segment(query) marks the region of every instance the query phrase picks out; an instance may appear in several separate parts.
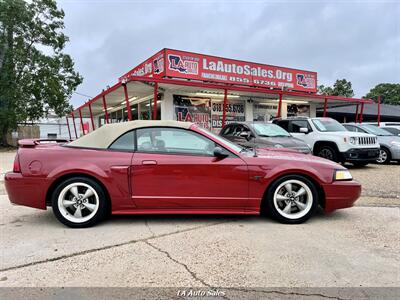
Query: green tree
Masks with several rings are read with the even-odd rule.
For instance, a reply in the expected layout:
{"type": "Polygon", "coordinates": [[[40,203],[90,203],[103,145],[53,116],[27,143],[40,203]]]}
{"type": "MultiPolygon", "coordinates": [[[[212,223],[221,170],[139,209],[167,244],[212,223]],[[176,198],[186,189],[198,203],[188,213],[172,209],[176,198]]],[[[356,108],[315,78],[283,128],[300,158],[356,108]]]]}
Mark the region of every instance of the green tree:
{"type": "Polygon", "coordinates": [[[377,101],[377,97],[381,95],[381,103],[389,104],[400,105],[400,84],[388,83],[380,83],[370,90],[365,97],[377,101]]]}
{"type": "Polygon", "coordinates": [[[354,91],[353,91],[351,82],[346,80],[347,79],[341,79],[340,81],[338,78],[332,87],[322,85],[318,86],[318,93],[324,95],[338,96],[349,97],[353,97],[354,95],[354,91]]]}
{"type": "Polygon", "coordinates": [[[48,114],[49,110],[53,110],[57,115],[61,116],[71,109],[69,99],[72,93],[82,81],[82,77],[74,69],[74,63],[70,56],[64,53],[63,50],[69,38],[62,33],[64,26],[64,12],[58,8],[55,0],[34,0],[27,2],[20,0],[0,0],[0,132],[1,136],[0,144],[6,145],[6,135],[10,129],[15,129],[18,122],[29,120],[35,120],[48,114]]]}

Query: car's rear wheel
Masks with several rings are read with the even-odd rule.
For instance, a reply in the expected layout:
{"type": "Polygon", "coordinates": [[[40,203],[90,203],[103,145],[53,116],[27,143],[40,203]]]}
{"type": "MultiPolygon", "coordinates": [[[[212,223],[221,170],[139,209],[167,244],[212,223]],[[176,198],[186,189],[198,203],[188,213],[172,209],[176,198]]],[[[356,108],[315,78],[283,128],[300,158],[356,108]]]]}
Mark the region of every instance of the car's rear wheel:
{"type": "Polygon", "coordinates": [[[379,153],[379,157],[376,160],[377,163],[381,164],[385,164],[389,163],[391,159],[390,152],[386,149],[385,148],[381,148],[379,153]]]}
{"type": "Polygon", "coordinates": [[[300,175],[289,175],[281,178],[274,182],[268,189],[266,207],[268,214],[276,220],[282,223],[291,224],[297,224],[302,223],[309,219],[315,212],[318,206],[318,193],[314,184],[308,179],[300,175]]]}
{"type": "Polygon", "coordinates": [[[101,186],[94,180],[84,177],[74,177],[66,180],[56,187],[52,196],[52,205],[53,211],[58,220],[69,227],[78,228],[90,227],[102,220],[107,215],[107,201],[106,196],[101,186]]]}
{"type": "Polygon", "coordinates": [[[332,147],[328,145],[324,145],[320,147],[317,152],[317,156],[333,161],[338,162],[338,154],[336,150],[332,147]]]}

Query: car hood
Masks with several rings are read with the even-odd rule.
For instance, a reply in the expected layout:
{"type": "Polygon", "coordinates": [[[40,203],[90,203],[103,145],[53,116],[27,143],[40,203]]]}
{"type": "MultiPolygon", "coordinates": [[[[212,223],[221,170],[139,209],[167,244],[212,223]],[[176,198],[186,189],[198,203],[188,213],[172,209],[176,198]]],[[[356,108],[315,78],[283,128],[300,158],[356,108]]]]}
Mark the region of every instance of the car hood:
{"type": "Polygon", "coordinates": [[[283,146],[284,147],[292,148],[305,147],[309,148],[308,147],[306,143],[298,139],[291,136],[287,137],[260,137],[256,140],[260,143],[275,146],[273,145],[279,144],[283,146]]]}
{"type": "Polygon", "coordinates": [[[400,136],[396,136],[392,135],[394,136],[377,136],[378,140],[378,143],[389,144],[393,141],[395,141],[399,143],[400,143],[400,136]]]}
{"type": "Polygon", "coordinates": [[[346,168],[335,162],[319,157],[308,154],[304,154],[292,149],[276,148],[257,148],[256,151],[257,156],[250,155],[245,157],[246,162],[250,164],[256,164],[267,165],[272,168],[277,165],[285,163],[295,166],[307,165],[316,169],[320,168],[335,169],[341,169],[345,170],[346,168]]]}
{"type": "Polygon", "coordinates": [[[336,132],[325,132],[323,133],[328,134],[332,136],[349,137],[375,137],[375,135],[371,134],[358,132],[346,131],[338,131],[336,132]]]}

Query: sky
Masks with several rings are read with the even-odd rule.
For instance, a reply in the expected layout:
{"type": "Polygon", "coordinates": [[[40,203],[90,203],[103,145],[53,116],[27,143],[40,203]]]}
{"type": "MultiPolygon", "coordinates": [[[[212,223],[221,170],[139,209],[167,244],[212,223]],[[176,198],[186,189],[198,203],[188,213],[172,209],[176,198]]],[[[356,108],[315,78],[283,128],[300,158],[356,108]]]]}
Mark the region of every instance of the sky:
{"type": "Polygon", "coordinates": [[[64,51],[71,55],[75,62],[75,68],[85,79],[72,96],[71,103],[76,107],[97,94],[103,89],[116,83],[119,77],[163,48],[169,48],[189,51],[235,59],[308,70],[318,72],[318,84],[333,85],[336,79],[346,78],[352,82],[356,97],[362,97],[375,85],[383,82],[400,83],[400,1],[316,1],[226,1],[202,1],[198,0],[188,1],[140,1],[61,0],[57,5],[65,11],[65,33],[70,40],[64,51]]]}

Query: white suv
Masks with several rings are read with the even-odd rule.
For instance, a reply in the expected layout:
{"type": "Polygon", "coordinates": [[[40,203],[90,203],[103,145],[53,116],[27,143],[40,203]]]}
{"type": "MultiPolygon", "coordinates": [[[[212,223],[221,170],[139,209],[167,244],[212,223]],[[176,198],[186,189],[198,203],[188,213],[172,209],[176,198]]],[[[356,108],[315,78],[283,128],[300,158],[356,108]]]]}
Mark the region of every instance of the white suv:
{"type": "Polygon", "coordinates": [[[375,135],[348,131],[345,127],[335,120],[330,118],[317,118],[296,117],[292,118],[274,120],[274,123],[284,128],[295,137],[300,139],[307,143],[312,150],[314,155],[329,159],[338,162],[350,162],[358,166],[363,166],[376,160],[379,156],[379,152],[380,146],[375,135]]]}

